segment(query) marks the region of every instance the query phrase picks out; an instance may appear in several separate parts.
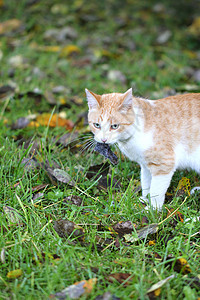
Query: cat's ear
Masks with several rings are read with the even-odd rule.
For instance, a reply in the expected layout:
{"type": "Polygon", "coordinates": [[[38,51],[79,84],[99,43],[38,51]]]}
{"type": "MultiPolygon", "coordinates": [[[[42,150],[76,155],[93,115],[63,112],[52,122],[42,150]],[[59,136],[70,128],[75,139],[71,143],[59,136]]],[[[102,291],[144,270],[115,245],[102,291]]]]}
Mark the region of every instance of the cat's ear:
{"type": "Polygon", "coordinates": [[[123,95],[123,99],[119,109],[120,109],[121,112],[126,112],[130,109],[132,108],[132,101],[133,97],[132,92],[132,88],[130,88],[130,89],[126,91],[123,95]]]}
{"type": "Polygon", "coordinates": [[[95,109],[99,107],[100,105],[100,96],[92,92],[87,89],[85,89],[87,99],[88,103],[89,109],[95,109]]]}

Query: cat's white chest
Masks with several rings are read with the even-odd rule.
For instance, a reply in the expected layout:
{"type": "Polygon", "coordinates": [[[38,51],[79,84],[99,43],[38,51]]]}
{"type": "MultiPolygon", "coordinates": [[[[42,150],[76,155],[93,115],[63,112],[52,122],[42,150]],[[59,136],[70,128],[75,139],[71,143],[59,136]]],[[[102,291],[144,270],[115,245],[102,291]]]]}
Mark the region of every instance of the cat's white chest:
{"type": "Polygon", "coordinates": [[[140,164],[144,164],[145,163],[144,152],[150,148],[153,144],[153,132],[151,131],[145,132],[145,133],[138,130],[138,132],[136,131],[133,136],[132,136],[128,139],[122,142],[118,142],[118,146],[119,146],[121,152],[130,159],[130,160],[135,161],[140,164]]]}

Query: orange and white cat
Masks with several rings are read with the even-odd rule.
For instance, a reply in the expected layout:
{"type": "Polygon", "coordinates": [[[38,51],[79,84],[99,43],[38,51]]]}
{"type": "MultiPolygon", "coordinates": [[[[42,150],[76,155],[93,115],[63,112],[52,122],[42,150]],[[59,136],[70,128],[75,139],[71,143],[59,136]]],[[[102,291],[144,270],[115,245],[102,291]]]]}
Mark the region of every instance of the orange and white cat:
{"type": "Polygon", "coordinates": [[[88,119],[91,130],[94,134],[94,138],[97,142],[111,144],[117,144],[122,153],[130,159],[138,163],[141,168],[142,199],[148,202],[148,195],[150,195],[150,205],[155,209],[161,209],[163,205],[166,192],[170,184],[171,179],[176,169],[182,168],[193,169],[200,174],[200,93],[195,93],[172,96],[163,99],[155,100],[148,100],[141,98],[134,97],[131,89],[124,93],[114,93],[98,95],[86,89],[86,93],[89,109],[88,119]]]}

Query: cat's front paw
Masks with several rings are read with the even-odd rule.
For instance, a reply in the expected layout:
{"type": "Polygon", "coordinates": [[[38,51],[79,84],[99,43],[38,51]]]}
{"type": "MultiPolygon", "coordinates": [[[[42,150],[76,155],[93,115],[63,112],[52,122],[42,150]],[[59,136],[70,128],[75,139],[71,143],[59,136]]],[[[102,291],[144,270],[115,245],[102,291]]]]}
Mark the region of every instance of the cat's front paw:
{"type": "Polygon", "coordinates": [[[148,206],[149,202],[149,200],[145,197],[141,196],[139,199],[141,204],[144,206],[148,206]]]}
{"type": "Polygon", "coordinates": [[[162,206],[156,207],[158,206],[153,206],[153,205],[149,203],[150,204],[148,204],[143,208],[148,211],[153,210],[159,212],[162,210],[162,206]]]}
{"type": "Polygon", "coordinates": [[[157,206],[157,203],[155,202],[150,201],[152,202],[150,202],[148,198],[144,197],[140,197],[139,199],[141,203],[144,207],[144,209],[148,211],[149,210],[155,210],[160,211],[162,210],[162,206],[157,206]]]}

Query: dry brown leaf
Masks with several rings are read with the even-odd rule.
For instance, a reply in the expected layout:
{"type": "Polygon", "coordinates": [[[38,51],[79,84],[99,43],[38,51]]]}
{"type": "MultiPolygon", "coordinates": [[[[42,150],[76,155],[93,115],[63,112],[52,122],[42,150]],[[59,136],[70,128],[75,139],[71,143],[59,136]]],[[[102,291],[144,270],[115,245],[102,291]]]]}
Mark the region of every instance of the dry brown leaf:
{"type": "MultiPolygon", "coordinates": [[[[114,231],[118,233],[120,237],[124,235],[124,234],[128,234],[132,232],[134,230],[133,227],[133,223],[130,221],[127,221],[123,222],[119,222],[113,226],[111,227],[115,230],[114,231]]],[[[135,223],[134,226],[135,227],[136,227],[135,223]]]]}
{"type": "Polygon", "coordinates": [[[106,278],[109,282],[114,283],[112,282],[118,281],[119,283],[124,285],[125,286],[129,285],[132,280],[132,275],[129,273],[122,273],[118,272],[120,273],[115,273],[109,274],[106,278]]]}
{"type": "Polygon", "coordinates": [[[73,129],[74,125],[74,123],[70,120],[64,119],[58,116],[57,114],[43,113],[36,118],[36,122],[43,126],[55,127],[59,126],[60,127],[64,127],[68,130],[69,130],[73,129]]]}
{"type": "Polygon", "coordinates": [[[72,238],[75,238],[79,240],[79,241],[83,241],[84,239],[84,229],[81,227],[75,224],[75,223],[68,220],[60,219],[62,220],[55,221],[54,224],[54,228],[56,232],[57,232],[59,236],[63,238],[63,237],[68,238],[66,237],[72,236],[72,238]]]}
{"type": "Polygon", "coordinates": [[[22,22],[20,20],[16,19],[9,19],[11,20],[7,20],[1,23],[0,24],[0,34],[4,34],[18,29],[22,24],[22,22]]]}

